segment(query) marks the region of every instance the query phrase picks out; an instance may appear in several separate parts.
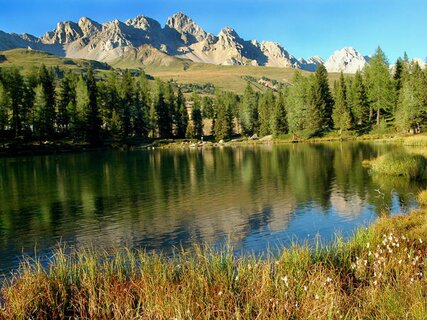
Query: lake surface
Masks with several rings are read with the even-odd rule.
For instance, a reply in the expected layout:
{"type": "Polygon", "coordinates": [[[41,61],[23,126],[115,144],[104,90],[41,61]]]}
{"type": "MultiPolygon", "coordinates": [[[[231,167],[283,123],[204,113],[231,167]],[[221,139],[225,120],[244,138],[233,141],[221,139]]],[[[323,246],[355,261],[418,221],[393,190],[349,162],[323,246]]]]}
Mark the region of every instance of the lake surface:
{"type": "Polygon", "coordinates": [[[362,143],[333,143],[329,144],[301,144],[249,147],[228,147],[211,149],[116,151],[109,151],[30,157],[0,158],[0,270],[5,271],[16,268],[23,254],[33,256],[35,249],[39,255],[48,254],[59,241],[75,246],[92,246],[107,249],[124,245],[168,252],[179,246],[188,247],[195,243],[222,244],[228,240],[239,254],[250,252],[260,253],[294,241],[312,241],[317,234],[328,242],[338,231],[346,237],[359,227],[373,222],[382,209],[390,209],[395,213],[401,213],[416,205],[415,194],[423,187],[423,183],[410,182],[404,178],[371,176],[368,169],[362,167],[362,160],[370,159],[387,152],[403,152],[402,146],[362,143]]]}

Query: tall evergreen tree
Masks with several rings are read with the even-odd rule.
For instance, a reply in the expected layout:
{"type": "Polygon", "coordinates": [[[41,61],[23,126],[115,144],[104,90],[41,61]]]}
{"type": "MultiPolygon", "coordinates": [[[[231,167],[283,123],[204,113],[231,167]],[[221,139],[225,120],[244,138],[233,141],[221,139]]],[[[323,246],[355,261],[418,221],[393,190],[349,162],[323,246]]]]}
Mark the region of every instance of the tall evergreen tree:
{"type": "Polygon", "coordinates": [[[191,120],[193,128],[194,128],[194,137],[198,139],[200,139],[203,135],[203,120],[201,106],[200,97],[195,94],[193,94],[193,104],[191,120]]]}
{"type": "Polygon", "coordinates": [[[366,91],[366,89],[361,72],[359,70],[355,75],[354,79],[351,86],[351,97],[350,106],[351,112],[354,118],[354,121],[359,125],[365,125],[370,123],[370,107],[366,91]]]}
{"type": "Polygon", "coordinates": [[[50,117],[46,115],[50,112],[46,110],[50,108],[49,107],[46,94],[42,84],[41,84],[36,87],[35,91],[34,108],[33,125],[35,136],[41,141],[46,138],[50,138],[51,136],[52,125],[50,117]]]}
{"type": "Polygon", "coordinates": [[[222,92],[217,92],[215,98],[215,113],[213,129],[216,140],[220,141],[221,140],[230,138],[233,130],[233,116],[231,106],[232,101],[232,97],[222,92]]]}
{"type": "Polygon", "coordinates": [[[66,72],[60,83],[59,87],[57,107],[57,121],[59,130],[66,135],[68,134],[69,122],[70,121],[68,112],[68,108],[69,104],[75,105],[76,101],[76,80],[74,76],[71,72],[66,72]]]}
{"type": "Polygon", "coordinates": [[[101,118],[103,124],[105,128],[113,137],[120,138],[122,137],[122,127],[120,115],[120,107],[121,107],[117,81],[115,73],[110,73],[106,80],[101,82],[98,86],[98,102],[100,110],[101,118]]]}
{"type": "Polygon", "coordinates": [[[392,111],[393,105],[394,90],[390,75],[387,58],[379,46],[375,54],[371,59],[365,69],[367,85],[367,92],[371,107],[376,114],[376,124],[379,128],[381,121],[381,114],[388,114],[392,111]]]}
{"type": "Polygon", "coordinates": [[[43,91],[46,104],[43,110],[44,124],[43,127],[43,133],[38,132],[47,138],[53,138],[55,130],[54,125],[56,116],[55,109],[55,93],[54,76],[52,70],[48,70],[44,64],[40,68],[38,74],[38,83],[40,84],[43,91]]]}
{"type": "Polygon", "coordinates": [[[276,103],[274,95],[272,90],[267,90],[261,97],[259,103],[259,132],[260,136],[266,136],[272,134],[273,130],[273,114],[274,108],[276,103]]]}
{"type": "Polygon", "coordinates": [[[188,124],[189,120],[189,118],[187,110],[185,98],[181,90],[182,89],[178,89],[175,106],[175,118],[176,134],[177,138],[181,138],[181,139],[185,137],[188,124]]]}
{"type": "Polygon", "coordinates": [[[273,117],[273,133],[276,137],[277,136],[283,135],[288,133],[287,112],[286,113],[285,99],[283,93],[279,93],[279,95],[277,99],[276,100],[273,117]]]}
{"type": "Polygon", "coordinates": [[[347,99],[347,92],[346,85],[343,73],[341,72],[340,78],[338,82],[337,88],[335,94],[335,101],[333,113],[333,117],[334,127],[339,130],[340,134],[344,131],[350,130],[351,126],[351,115],[347,99]]]}
{"type": "Polygon", "coordinates": [[[20,72],[16,67],[13,67],[7,71],[3,70],[2,75],[2,80],[4,87],[8,94],[10,98],[11,108],[11,126],[13,133],[14,137],[20,136],[22,132],[22,121],[25,117],[24,98],[24,80],[20,72]]]}
{"type": "Polygon", "coordinates": [[[9,124],[9,116],[11,109],[11,101],[7,91],[6,90],[3,85],[1,81],[0,83],[0,138],[5,135],[6,129],[9,124]]]}
{"type": "Polygon", "coordinates": [[[318,66],[318,67],[315,73],[314,82],[312,90],[312,95],[311,100],[315,108],[317,108],[321,118],[320,128],[327,127],[332,128],[333,125],[332,120],[332,114],[333,106],[334,102],[330,91],[329,84],[328,74],[325,66],[322,64],[318,66]]]}
{"type": "Polygon", "coordinates": [[[135,87],[134,80],[129,70],[126,70],[122,78],[119,86],[120,104],[120,109],[115,111],[118,112],[119,116],[121,120],[121,137],[126,138],[130,136],[132,132],[132,115],[135,104],[135,87]]]}
{"type": "Polygon", "coordinates": [[[311,82],[309,78],[305,78],[302,76],[300,71],[295,71],[295,73],[292,81],[292,85],[289,89],[288,94],[286,98],[286,105],[288,106],[287,119],[289,132],[293,134],[294,138],[303,135],[305,127],[307,111],[307,107],[309,102],[309,98],[311,82]]]}
{"type": "Polygon", "coordinates": [[[248,82],[245,89],[242,99],[239,115],[241,127],[244,134],[250,136],[258,132],[259,127],[258,116],[258,98],[256,93],[252,88],[250,83],[248,82]]]}
{"type": "Polygon", "coordinates": [[[87,77],[86,81],[88,97],[88,110],[86,115],[87,133],[86,137],[88,141],[92,144],[99,144],[101,141],[101,120],[100,115],[97,98],[97,86],[92,67],[90,66],[87,73],[86,77],[87,77]]]}
{"type": "Polygon", "coordinates": [[[425,75],[417,63],[415,63],[410,66],[411,71],[409,76],[404,78],[397,110],[396,113],[396,124],[398,128],[406,132],[410,131],[410,132],[415,133],[419,131],[422,123],[426,120],[427,114],[427,95],[426,91],[427,85],[427,80],[425,75]]]}
{"type": "Polygon", "coordinates": [[[69,116],[69,125],[70,131],[74,140],[78,139],[85,138],[87,131],[87,126],[86,122],[88,117],[87,118],[87,114],[89,109],[89,94],[87,85],[85,81],[81,75],[76,86],[76,104],[69,103],[67,107],[67,112],[69,116]]]}
{"type": "Polygon", "coordinates": [[[148,116],[150,103],[149,94],[148,81],[146,77],[145,73],[142,73],[137,84],[137,97],[135,113],[134,118],[134,122],[135,134],[140,137],[143,136],[148,136],[149,128],[149,121],[148,116]]]}
{"type": "Polygon", "coordinates": [[[321,132],[323,128],[325,123],[328,123],[328,127],[330,122],[329,118],[326,122],[325,112],[326,110],[326,105],[325,100],[322,96],[322,90],[320,90],[321,86],[319,84],[318,80],[315,76],[310,84],[309,91],[308,99],[304,122],[304,135],[307,137],[312,137],[317,135],[321,132]]]}
{"type": "MultiPolygon", "coordinates": [[[[167,85],[165,90],[165,85],[158,78],[156,81],[156,90],[153,103],[157,122],[157,126],[160,138],[172,138],[172,116],[170,110],[170,104],[173,100],[172,99],[172,94],[170,91],[170,87],[167,85]],[[168,92],[168,101],[165,96],[167,90],[168,92]]],[[[154,113],[150,116],[154,117],[154,113]]]]}

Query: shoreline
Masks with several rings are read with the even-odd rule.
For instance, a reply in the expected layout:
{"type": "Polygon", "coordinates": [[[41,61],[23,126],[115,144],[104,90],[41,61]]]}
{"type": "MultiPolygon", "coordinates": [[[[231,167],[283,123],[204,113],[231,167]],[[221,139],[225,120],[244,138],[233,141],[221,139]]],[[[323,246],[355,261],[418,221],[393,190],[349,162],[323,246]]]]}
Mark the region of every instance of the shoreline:
{"type": "Polygon", "coordinates": [[[270,145],[293,144],[312,144],[332,142],[368,142],[401,143],[416,146],[427,146],[427,134],[410,135],[396,134],[369,134],[358,136],[347,136],[343,137],[333,136],[295,140],[291,138],[273,138],[270,136],[258,139],[253,139],[242,137],[233,139],[223,142],[193,140],[187,139],[178,140],[176,139],[161,139],[138,141],[131,140],[127,142],[117,141],[108,141],[101,145],[95,146],[83,142],[75,143],[63,140],[47,141],[44,143],[25,142],[19,143],[15,141],[0,142],[0,158],[5,157],[30,156],[73,153],[100,150],[117,150],[170,149],[211,148],[233,146],[249,146],[270,145]],[[407,140],[415,140],[419,142],[412,144],[407,144],[407,140]]]}
{"type": "Polygon", "coordinates": [[[0,314],[1,319],[38,318],[43,314],[46,318],[82,318],[99,319],[116,318],[163,319],[167,318],[188,319],[192,318],[205,319],[219,318],[264,319],[331,319],[389,318],[420,318],[427,313],[427,210],[415,210],[407,215],[380,218],[368,228],[361,228],[347,241],[338,238],[334,243],[326,247],[295,246],[283,249],[277,256],[268,255],[263,259],[253,256],[235,257],[230,247],[217,252],[205,247],[196,246],[193,252],[183,252],[169,260],[160,254],[149,255],[143,251],[124,249],[111,257],[89,250],[78,250],[65,254],[67,248],[59,247],[48,269],[33,261],[22,262],[21,270],[3,284],[0,314]]]}

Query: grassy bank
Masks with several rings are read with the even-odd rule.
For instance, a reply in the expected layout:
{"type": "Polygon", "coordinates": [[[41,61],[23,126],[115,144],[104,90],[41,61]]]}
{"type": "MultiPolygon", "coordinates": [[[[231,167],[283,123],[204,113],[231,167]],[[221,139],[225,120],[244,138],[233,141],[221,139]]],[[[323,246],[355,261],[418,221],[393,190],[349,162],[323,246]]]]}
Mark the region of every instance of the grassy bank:
{"type": "Polygon", "coordinates": [[[103,319],[320,319],[425,319],[427,312],[427,244],[427,212],[418,211],[406,216],[379,219],[371,228],[358,230],[351,240],[345,242],[339,239],[328,247],[297,246],[284,250],[277,256],[271,255],[262,259],[255,257],[236,257],[227,249],[220,252],[213,252],[207,249],[197,248],[168,259],[159,255],[150,255],[140,251],[119,251],[114,256],[81,250],[66,254],[59,248],[46,271],[40,264],[29,261],[23,263],[19,272],[3,285],[1,319],[47,319],[68,318],[103,319]]]}

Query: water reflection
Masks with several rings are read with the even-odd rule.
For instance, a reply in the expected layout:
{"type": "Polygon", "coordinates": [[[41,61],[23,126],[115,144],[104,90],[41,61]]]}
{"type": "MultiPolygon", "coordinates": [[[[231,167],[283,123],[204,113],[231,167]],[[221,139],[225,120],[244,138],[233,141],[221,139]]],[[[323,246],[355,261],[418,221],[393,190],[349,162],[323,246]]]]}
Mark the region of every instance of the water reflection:
{"type": "Polygon", "coordinates": [[[261,252],[271,245],[288,242],[295,237],[299,239],[318,233],[327,238],[338,230],[349,232],[362,223],[372,221],[382,208],[391,208],[395,211],[404,211],[415,205],[414,195],[422,186],[404,179],[372,176],[361,164],[363,159],[369,159],[386,152],[401,152],[400,147],[383,145],[343,143],[337,144],[266,146],[195,150],[167,150],[122,152],[112,151],[53,156],[0,159],[0,259],[2,270],[16,266],[16,257],[22,253],[33,253],[35,245],[42,252],[48,252],[59,239],[79,246],[91,244],[103,247],[110,247],[125,244],[141,246],[151,250],[168,250],[174,246],[208,242],[213,243],[228,239],[242,251],[250,250],[261,252]]]}

